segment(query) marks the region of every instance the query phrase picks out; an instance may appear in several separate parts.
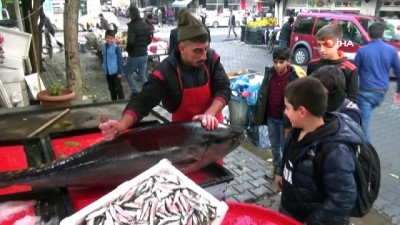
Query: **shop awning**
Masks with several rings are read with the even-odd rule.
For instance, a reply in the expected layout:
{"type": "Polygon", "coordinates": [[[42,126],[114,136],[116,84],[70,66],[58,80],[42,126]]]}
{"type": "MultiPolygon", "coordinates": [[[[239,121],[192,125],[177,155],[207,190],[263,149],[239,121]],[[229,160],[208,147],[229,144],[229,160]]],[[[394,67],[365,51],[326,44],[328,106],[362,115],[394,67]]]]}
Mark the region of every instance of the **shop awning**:
{"type": "Polygon", "coordinates": [[[182,8],[186,8],[188,4],[189,4],[193,1],[191,0],[184,0],[180,1],[174,1],[171,6],[171,7],[182,8]]]}

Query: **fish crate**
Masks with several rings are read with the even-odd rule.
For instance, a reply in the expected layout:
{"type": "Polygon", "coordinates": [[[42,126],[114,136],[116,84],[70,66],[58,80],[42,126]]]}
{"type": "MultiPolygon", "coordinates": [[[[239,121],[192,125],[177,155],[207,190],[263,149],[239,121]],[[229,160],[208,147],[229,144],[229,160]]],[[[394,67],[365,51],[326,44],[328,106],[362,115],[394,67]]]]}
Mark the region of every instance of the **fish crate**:
{"type": "MultiPolygon", "coordinates": [[[[112,205],[118,205],[128,201],[126,196],[142,196],[151,193],[156,193],[152,198],[150,194],[151,205],[156,205],[164,198],[169,198],[172,194],[172,198],[177,199],[182,203],[181,196],[183,199],[186,195],[184,191],[185,188],[190,188],[189,192],[194,192],[198,196],[200,196],[194,204],[198,207],[187,207],[183,202],[178,212],[184,217],[187,215],[199,215],[192,211],[189,213],[185,211],[191,208],[197,210],[202,209],[205,207],[208,215],[214,215],[212,220],[205,224],[217,225],[221,224],[228,210],[228,205],[224,202],[218,200],[209,193],[203,189],[173,166],[168,160],[164,159],[154,166],[132,179],[120,185],[112,191],[102,197],[74,214],[62,220],[60,225],[84,225],[88,215],[93,215],[94,211],[97,215],[100,209],[102,211],[106,208],[110,210],[109,214],[113,214],[112,205]],[[150,184],[148,183],[143,184],[142,182],[147,181],[150,177],[159,175],[164,173],[179,178],[182,182],[178,185],[179,189],[169,189],[172,190],[180,190],[177,198],[176,192],[165,196],[164,186],[158,186],[166,183],[159,184],[155,178],[151,187],[147,188],[150,184]],[[145,190],[140,194],[132,194],[132,190],[145,190]],[[205,204],[214,207],[215,211],[211,212],[208,206],[203,205],[205,204]],[[157,191],[153,191],[156,185],[157,191]],[[146,187],[143,189],[139,187],[146,187]]],[[[146,203],[142,202],[139,206],[143,211],[152,208],[150,212],[155,216],[157,212],[161,213],[157,208],[149,207],[146,203]]],[[[154,217],[150,216],[146,219],[140,219],[143,224],[151,224],[155,221],[154,217]]],[[[107,222],[109,218],[107,214],[108,210],[105,214],[107,218],[107,222]]],[[[119,214],[122,215],[121,211],[117,210],[119,214]]],[[[115,218],[118,216],[109,215],[115,218]]],[[[178,204],[176,201],[174,204],[178,204]]]]}
{"type": "MultiPolygon", "coordinates": [[[[32,167],[39,166],[51,162],[51,158],[48,153],[49,151],[46,142],[43,138],[30,138],[26,139],[0,140],[0,173],[4,172],[27,169],[27,168],[32,167]]],[[[5,195],[22,192],[28,192],[32,190],[31,186],[21,185],[16,185],[4,188],[0,188],[0,199],[5,195]]]]}
{"type": "Polygon", "coordinates": [[[70,201],[66,201],[65,196],[66,196],[62,189],[53,189],[49,190],[42,189],[38,190],[35,190],[28,192],[12,194],[0,197],[0,208],[4,209],[0,214],[3,215],[0,221],[0,225],[14,224],[59,224],[61,220],[71,214],[73,209],[70,201]],[[35,220],[35,223],[31,222],[35,220]]]}

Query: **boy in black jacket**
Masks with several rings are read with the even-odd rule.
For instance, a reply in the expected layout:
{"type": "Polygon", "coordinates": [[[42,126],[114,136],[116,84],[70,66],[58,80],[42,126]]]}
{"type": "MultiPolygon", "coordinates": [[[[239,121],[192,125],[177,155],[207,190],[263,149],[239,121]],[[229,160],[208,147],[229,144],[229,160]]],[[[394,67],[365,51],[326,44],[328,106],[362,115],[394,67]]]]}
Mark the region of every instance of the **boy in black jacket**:
{"type": "Polygon", "coordinates": [[[328,100],[327,111],[332,112],[338,112],[346,114],[362,127],[362,114],[360,110],[357,105],[346,97],[345,88],[346,88],[345,79],[343,72],[337,67],[332,65],[324,66],[318,69],[311,74],[311,76],[317,78],[324,86],[327,92],[328,96],[328,100]]]}
{"type": "Polygon", "coordinates": [[[346,142],[354,144],[361,144],[364,136],[361,127],[353,121],[349,117],[339,113],[325,113],[327,108],[327,93],[321,82],[312,76],[292,81],[285,89],[285,113],[291,123],[293,128],[288,136],[281,165],[283,172],[275,177],[275,184],[278,190],[282,190],[280,212],[308,225],[349,225],[349,217],[357,199],[357,187],[354,175],[355,171],[355,161],[347,144],[337,144],[324,159],[322,171],[316,171],[315,158],[319,152],[318,143],[335,142],[346,142]],[[322,177],[318,178],[319,173],[322,177]]]}
{"type": "Polygon", "coordinates": [[[358,93],[359,88],[358,85],[359,80],[358,73],[356,66],[347,59],[344,55],[342,51],[338,50],[342,39],[342,34],[340,28],[336,25],[326,25],[319,30],[316,34],[317,44],[318,50],[321,58],[316,58],[310,61],[307,70],[307,75],[311,74],[317,69],[323,66],[328,65],[334,65],[340,68],[345,75],[346,85],[346,93],[348,98],[355,103],[357,103],[358,93]]]}

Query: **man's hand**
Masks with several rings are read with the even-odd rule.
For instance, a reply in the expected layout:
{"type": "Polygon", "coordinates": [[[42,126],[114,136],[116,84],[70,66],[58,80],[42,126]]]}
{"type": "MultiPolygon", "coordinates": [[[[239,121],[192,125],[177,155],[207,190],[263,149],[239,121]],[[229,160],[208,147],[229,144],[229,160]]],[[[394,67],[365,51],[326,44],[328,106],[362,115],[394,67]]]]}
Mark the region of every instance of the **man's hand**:
{"type": "Polygon", "coordinates": [[[105,141],[109,141],[113,140],[116,135],[122,130],[118,129],[121,127],[120,122],[116,120],[108,120],[108,121],[100,123],[99,128],[101,131],[103,135],[105,141]]]}
{"type": "Polygon", "coordinates": [[[213,130],[217,128],[218,128],[218,121],[216,117],[208,114],[200,114],[202,115],[198,115],[194,116],[192,120],[197,120],[201,121],[203,127],[204,127],[208,130],[213,130]]]}
{"type": "Polygon", "coordinates": [[[277,189],[277,191],[281,192],[282,190],[282,176],[276,175],[275,173],[275,185],[277,189]]]}
{"type": "Polygon", "coordinates": [[[119,74],[117,75],[118,79],[122,79],[122,74],[119,74]]]}

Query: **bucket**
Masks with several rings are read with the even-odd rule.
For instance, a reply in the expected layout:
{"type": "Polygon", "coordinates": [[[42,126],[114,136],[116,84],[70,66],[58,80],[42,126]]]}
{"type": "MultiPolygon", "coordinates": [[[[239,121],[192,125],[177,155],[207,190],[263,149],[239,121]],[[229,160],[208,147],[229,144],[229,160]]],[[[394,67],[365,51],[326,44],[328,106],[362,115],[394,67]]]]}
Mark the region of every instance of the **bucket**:
{"type": "Polygon", "coordinates": [[[241,98],[234,98],[232,97],[228,104],[229,109],[230,121],[230,125],[239,126],[243,126],[247,127],[249,122],[248,119],[248,111],[249,105],[248,107],[246,99],[239,97],[241,98]]]}
{"type": "Polygon", "coordinates": [[[229,201],[225,203],[227,203],[229,207],[228,211],[221,225],[301,225],[301,223],[287,216],[268,208],[266,208],[259,206],[246,203],[229,202],[229,201]]]}

